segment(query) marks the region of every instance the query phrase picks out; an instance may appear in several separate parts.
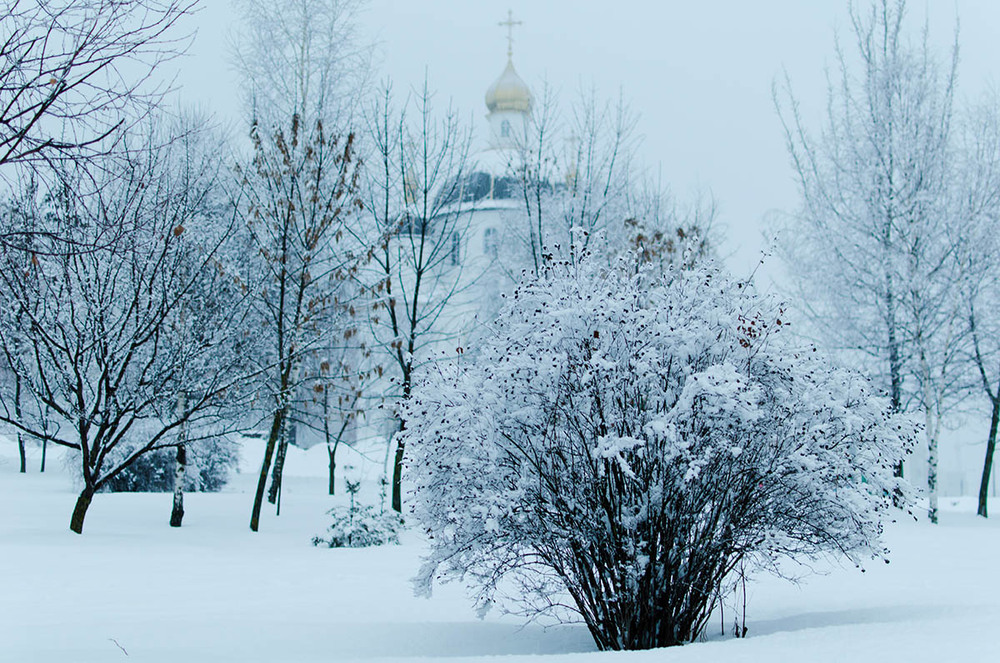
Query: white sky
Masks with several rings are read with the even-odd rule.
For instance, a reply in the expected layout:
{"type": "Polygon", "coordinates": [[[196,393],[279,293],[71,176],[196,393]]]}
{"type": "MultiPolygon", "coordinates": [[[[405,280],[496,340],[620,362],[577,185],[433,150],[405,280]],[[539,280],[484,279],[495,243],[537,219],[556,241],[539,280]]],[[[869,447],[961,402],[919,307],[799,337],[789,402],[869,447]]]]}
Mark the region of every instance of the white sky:
{"type": "MultiPolygon", "coordinates": [[[[602,96],[615,97],[620,89],[641,117],[642,160],[683,198],[698,189],[711,191],[719,203],[730,266],[742,274],[754,266],[764,245],[761,229],[768,214],[796,207],[796,191],[771,93],[772,83],[786,68],[810,124],[819,125],[825,99],[825,67],[833,64],[834,31],[849,36],[846,0],[507,0],[495,3],[478,0],[373,0],[361,20],[380,47],[380,77],[390,77],[398,90],[420,85],[426,73],[442,107],[450,99],[485,132],[483,94],[505,65],[506,31],[497,25],[511,8],[524,24],[515,31],[514,60],[520,74],[536,91],[546,79],[568,100],[579,87],[594,85],[602,96]]],[[[956,16],[961,20],[960,96],[977,97],[1000,64],[1000,3],[995,0],[910,0],[910,20],[915,36],[929,12],[932,41],[944,58],[954,35],[956,16]]],[[[228,36],[234,16],[227,0],[207,0],[194,22],[199,30],[188,57],[180,62],[179,93],[184,103],[200,105],[235,123],[239,116],[237,83],[229,63],[228,36]]]]}

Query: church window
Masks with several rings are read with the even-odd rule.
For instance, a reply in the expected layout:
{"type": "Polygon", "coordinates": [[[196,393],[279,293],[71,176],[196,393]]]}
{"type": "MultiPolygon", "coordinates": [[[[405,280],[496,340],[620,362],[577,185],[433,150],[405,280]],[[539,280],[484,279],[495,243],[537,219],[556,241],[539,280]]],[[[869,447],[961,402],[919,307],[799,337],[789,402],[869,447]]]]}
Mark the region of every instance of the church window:
{"type": "Polygon", "coordinates": [[[509,121],[505,119],[501,124],[501,137],[505,138],[510,137],[511,133],[511,126],[509,121]]]}
{"type": "Polygon", "coordinates": [[[460,234],[454,231],[451,235],[451,247],[449,261],[452,266],[456,266],[459,264],[460,254],[460,234]]]}
{"type": "Polygon", "coordinates": [[[495,259],[498,255],[499,241],[498,234],[495,228],[488,228],[484,230],[483,241],[483,246],[484,254],[495,259]]]}

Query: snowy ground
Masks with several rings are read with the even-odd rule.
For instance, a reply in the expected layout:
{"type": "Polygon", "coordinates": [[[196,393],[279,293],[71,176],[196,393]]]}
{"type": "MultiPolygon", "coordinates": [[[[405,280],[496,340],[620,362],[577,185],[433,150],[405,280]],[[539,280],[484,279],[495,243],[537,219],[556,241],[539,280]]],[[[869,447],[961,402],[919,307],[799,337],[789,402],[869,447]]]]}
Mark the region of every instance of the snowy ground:
{"type": "Polygon", "coordinates": [[[586,630],[578,626],[544,629],[494,615],[478,621],[459,587],[436,588],[433,599],[414,599],[409,582],[419,563],[422,543],[411,533],[400,546],[363,550],[332,550],[310,546],[309,539],[326,528],[325,449],[292,453],[280,518],[269,508],[257,535],[248,530],[253,471],[237,475],[226,493],[187,496],[184,528],[168,528],[169,494],[99,494],[93,502],[81,537],[68,532],[68,522],[76,494],[66,471],[52,458],[47,473],[17,474],[16,447],[0,438],[0,661],[82,663],[93,661],[316,661],[375,659],[450,658],[480,661],[503,654],[505,661],[581,661],[771,662],[776,661],[1000,661],[1000,646],[992,633],[1000,619],[1000,522],[976,519],[971,499],[945,500],[941,526],[907,523],[891,527],[888,540],[894,552],[891,565],[872,566],[864,574],[853,568],[836,568],[797,585],[764,578],[749,586],[748,639],[720,638],[716,620],[706,642],[659,652],[597,654],[586,630]]]}

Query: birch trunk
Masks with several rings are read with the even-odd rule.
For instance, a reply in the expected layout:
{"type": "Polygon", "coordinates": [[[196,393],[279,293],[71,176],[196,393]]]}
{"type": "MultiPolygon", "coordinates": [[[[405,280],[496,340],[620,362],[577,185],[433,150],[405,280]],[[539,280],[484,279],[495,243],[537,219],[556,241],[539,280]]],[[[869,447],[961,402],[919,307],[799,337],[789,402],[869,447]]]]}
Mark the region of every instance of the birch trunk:
{"type": "MultiPolygon", "coordinates": [[[[26,473],[26,452],[23,434],[19,431],[17,434],[17,440],[19,452],[20,464],[20,473],[26,473]]],[[[15,416],[20,424],[21,422],[21,407],[20,403],[21,381],[20,375],[15,375],[15,416]]]]}
{"type": "Polygon", "coordinates": [[[271,476],[271,483],[267,498],[269,503],[277,505],[278,495],[279,494],[284,462],[287,452],[290,427],[287,413],[283,418],[280,434],[278,440],[274,463],[271,476]]]}
{"type": "MultiPolygon", "coordinates": [[[[892,411],[897,413],[902,411],[902,369],[900,355],[900,344],[897,337],[895,309],[895,300],[893,288],[893,280],[891,272],[887,271],[886,281],[887,285],[886,295],[890,381],[890,400],[892,411]]],[[[904,465],[901,459],[894,469],[895,476],[903,479],[904,471],[904,465]]],[[[890,238],[891,223],[886,226],[884,241],[887,249],[890,238]]],[[[895,500],[898,506],[898,500],[895,500]]]]}
{"type": "Polygon", "coordinates": [[[925,407],[925,420],[927,428],[928,462],[928,469],[927,484],[929,505],[928,510],[928,517],[931,523],[938,524],[938,439],[940,428],[940,417],[932,413],[931,407],[925,407]]]}
{"type": "Polygon", "coordinates": [[[182,442],[177,445],[176,454],[173,499],[170,521],[170,527],[181,527],[184,515],[184,500],[183,485],[186,474],[187,457],[186,452],[186,444],[182,442]]]}
{"type": "MultiPolygon", "coordinates": [[[[170,522],[170,527],[181,527],[185,509],[183,503],[184,499],[183,486],[185,481],[187,460],[186,447],[186,424],[182,423],[178,431],[178,443],[176,451],[176,458],[174,476],[173,501],[170,522]]],[[[178,395],[177,410],[178,419],[183,417],[186,409],[186,395],[182,392],[178,395]]]]}
{"type": "Polygon", "coordinates": [[[270,490],[268,496],[268,501],[276,506],[276,515],[280,515],[281,480],[283,473],[283,468],[290,437],[294,434],[293,424],[289,422],[290,417],[286,414],[283,419],[282,429],[279,437],[278,444],[272,476],[270,490]]]}
{"type": "MultiPolygon", "coordinates": [[[[929,507],[928,518],[932,524],[938,524],[938,466],[939,442],[943,416],[947,408],[949,368],[950,363],[947,357],[940,359],[935,370],[932,370],[926,349],[924,336],[918,332],[917,341],[919,352],[922,400],[925,416],[928,456],[928,468],[927,483],[929,507]]],[[[949,323],[947,336],[940,340],[942,348],[950,348],[955,339],[955,326],[949,323]]],[[[957,316],[957,311],[946,312],[947,319],[954,321],[957,316]]]]}
{"type": "Polygon", "coordinates": [[[290,433],[293,429],[293,424],[290,420],[289,411],[293,395],[287,392],[294,389],[298,382],[301,366],[300,360],[294,360],[288,386],[283,396],[285,413],[282,423],[281,434],[278,441],[278,445],[271,480],[271,484],[267,499],[271,504],[276,504],[278,513],[280,516],[280,504],[279,500],[284,463],[290,438],[290,433]]]}
{"type": "Polygon", "coordinates": [[[930,368],[925,351],[921,347],[920,354],[920,360],[924,411],[928,454],[927,463],[928,517],[931,523],[938,524],[938,443],[941,426],[941,402],[943,397],[932,377],[930,368]]]}

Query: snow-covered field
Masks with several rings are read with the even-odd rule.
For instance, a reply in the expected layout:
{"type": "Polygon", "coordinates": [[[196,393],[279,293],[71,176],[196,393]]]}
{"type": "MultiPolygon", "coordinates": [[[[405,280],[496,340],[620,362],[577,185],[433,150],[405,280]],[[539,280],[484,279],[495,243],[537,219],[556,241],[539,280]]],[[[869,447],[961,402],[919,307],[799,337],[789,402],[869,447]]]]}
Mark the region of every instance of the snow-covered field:
{"type": "MultiPolygon", "coordinates": [[[[334,550],[310,546],[310,537],[323,532],[332,498],[325,496],[325,449],[291,450],[281,516],[268,507],[259,534],[248,531],[254,468],[246,467],[223,493],[187,495],[184,528],[169,528],[170,494],[99,494],[94,500],[81,537],[68,532],[68,520],[77,494],[65,468],[50,455],[49,471],[40,476],[35,459],[28,475],[17,474],[16,446],[0,438],[0,662],[181,661],[311,661],[431,658],[477,660],[506,655],[504,660],[601,661],[753,662],[760,661],[961,661],[965,663],[1000,661],[1000,644],[993,630],[1000,620],[1000,522],[976,519],[972,499],[942,499],[942,525],[903,523],[891,527],[887,538],[893,552],[891,565],[871,565],[864,574],[853,568],[832,568],[797,585],[762,577],[749,585],[748,639],[720,638],[716,619],[705,642],[665,651],[599,654],[583,626],[541,628],[495,614],[478,621],[459,586],[437,587],[432,599],[413,598],[409,581],[418,567],[422,546],[419,536],[408,532],[400,546],[361,550],[334,550]]],[[[247,449],[247,459],[256,462],[256,450],[247,449]]]]}

